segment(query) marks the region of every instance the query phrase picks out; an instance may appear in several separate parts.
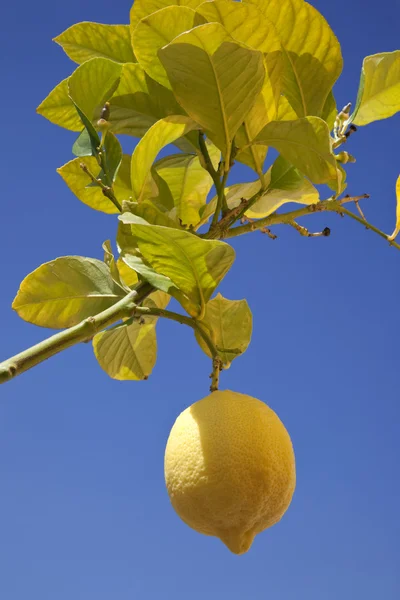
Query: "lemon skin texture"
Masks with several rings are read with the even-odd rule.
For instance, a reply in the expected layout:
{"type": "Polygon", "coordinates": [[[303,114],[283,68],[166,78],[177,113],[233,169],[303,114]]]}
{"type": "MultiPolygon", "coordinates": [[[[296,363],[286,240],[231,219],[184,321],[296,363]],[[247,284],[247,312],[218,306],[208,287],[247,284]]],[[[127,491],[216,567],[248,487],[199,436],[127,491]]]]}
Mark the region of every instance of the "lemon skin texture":
{"type": "Polygon", "coordinates": [[[279,521],[289,506],[294,492],[296,480],[295,459],[290,436],[277,415],[264,403],[250,396],[226,390],[214,392],[183,411],[177,419],[170,433],[165,452],[165,477],[168,493],[174,509],[184,522],[200,533],[220,538],[233,553],[242,554],[248,551],[256,535],[279,521]]]}

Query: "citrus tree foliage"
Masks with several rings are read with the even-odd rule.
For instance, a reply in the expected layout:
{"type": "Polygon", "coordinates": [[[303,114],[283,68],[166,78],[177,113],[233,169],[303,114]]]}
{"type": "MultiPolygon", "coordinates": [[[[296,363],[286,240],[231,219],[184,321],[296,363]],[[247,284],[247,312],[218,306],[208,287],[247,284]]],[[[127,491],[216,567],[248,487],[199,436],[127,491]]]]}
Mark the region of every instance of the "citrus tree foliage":
{"type": "MultiPolygon", "coordinates": [[[[305,236],[329,235],[329,229],[313,234],[296,220],[321,210],[344,214],[365,223],[364,218],[347,209],[345,203],[361,199],[344,196],[348,168],[355,159],[341,148],[357,128],[400,112],[400,51],[379,53],[365,58],[353,112],[350,104],[338,111],[332,89],[344,68],[339,41],[321,13],[304,0],[208,0],[136,0],[131,8],[129,25],[110,25],[87,22],[75,24],[54,39],[76,65],[70,76],[57,84],[36,110],[54,124],[77,133],[71,160],[57,170],[77,199],[93,209],[110,215],[110,226],[119,221],[117,239],[104,242],[104,260],[76,256],[55,258],[25,277],[12,306],[23,319],[42,327],[66,330],[0,365],[0,382],[6,381],[74,343],[91,340],[100,366],[114,379],[147,379],[157,359],[156,322],[162,316],[191,326],[200,347],[213,361],[213,390],[218,387],[218,373],[249,347],[253,320],[246,300],[226,299],[216,290],[236,258],[228,239],[257,229],[275,238],[270,226],[287,223],[305,236]],[[238,162],[252,168],[253,179],[233,184],[228,180],[238,162]],[[120,135],[135,137],[136,143],[132,156],[124,153],[120,135]],[[182,308],[172,313],[167,307],[172,297],[182,308]],[[268,148],[276,149],[279,156],[268,164],[268,148]],[[291,211],[280,208],[294,202],[291,211]]],[[[371,228],[398,248],[395,240],[400,228],[400,207],[393,235],[371,228]]],[[[396,190],[400,206],[400,179],[396,190]]]]}

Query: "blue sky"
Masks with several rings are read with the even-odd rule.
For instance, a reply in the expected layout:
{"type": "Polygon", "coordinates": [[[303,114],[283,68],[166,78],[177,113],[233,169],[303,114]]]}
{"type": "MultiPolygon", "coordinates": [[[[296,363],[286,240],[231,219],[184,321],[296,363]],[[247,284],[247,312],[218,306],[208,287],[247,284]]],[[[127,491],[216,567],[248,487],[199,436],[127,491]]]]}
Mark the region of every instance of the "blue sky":
{"type": "MultiPolygon", "coordinates": [[[[281,417],[292,436],[297,460],[298,486],[291,506],[281,523],[259,536],[248,554],[234,557],[217,539],[198,535],[181,522],[171,508],[163,481],[163,452],[169,431],[179,411],[208,393],[210,365],[188,330],[169,322],[159,324],[159,359],[150,381],[139,383],[114,383],[99,368],[89,346],[75,347],[0,389],[0,597],[9,600],[127,600],[133,598],[216,599],[333,600],[396,600],[400,595],[399,552],[400,523],[398,361],[400,253],[356,223],[333,215],[318,215],[305,222],[312,230],[331,226],[331,238],[303,239],[292,230],[278,229],[276,242],[256,233],[234,241],[238,259],[220,289],[229,299],[247,298],[254,314],[254,336],[248,352],[222,376],[222,387],[254,395],[269,404],[281,417]]],[[[74,66],[50,40],[73,23],[86,20],[108,23],[128,22],[129,3],[98,0],[59,2],[23,0],[3,5],[0,29],[2,162],[0,253],[3,259],[0,304],[0,358],[5,358],[44,338],[46,332],[19,320],[9,307],[22,278],[41,263],[68,254],[101,257],[101,242],[115,235],[116,219],[91,211],[71,194],[54,170],[70,159],[71,135],[35,115],[35,107],[58,81],[68,75],[74,66]]],[[[360,0],[313,1],[327,18],[342,43],[346,69],[336,89],[339,106],[355,99],[363,56],[399,48],[400,5],[392,0],[370,3],[360,0]]],[[[400,115],[359,130],[347,147],[358,159],[349,169],[350,194],[371,193],[364,206],[369,221],[391,233],[395,217],[395,182],[400,170],[398,146],[400,115]]]]}

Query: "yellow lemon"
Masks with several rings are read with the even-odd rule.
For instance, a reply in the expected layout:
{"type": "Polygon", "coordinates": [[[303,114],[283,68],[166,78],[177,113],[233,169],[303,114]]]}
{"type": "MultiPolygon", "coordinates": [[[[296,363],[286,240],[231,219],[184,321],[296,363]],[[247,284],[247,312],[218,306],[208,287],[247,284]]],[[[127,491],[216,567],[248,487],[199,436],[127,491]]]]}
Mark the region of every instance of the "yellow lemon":
{"type": "Polygon", "coordinates": [[[289,506],[294,492],[296,479],[294,452],[288,432],[276,414],[264,403],[252,397],[231,391],[216,391],[188,408],[178,417],[170,433],[165,454],[165,474],[166,484],[172,505],[184,522],[200,533],[220,538],[233,553],[240,554],[248,551],[256,535],[279,521],[289,506]]]}

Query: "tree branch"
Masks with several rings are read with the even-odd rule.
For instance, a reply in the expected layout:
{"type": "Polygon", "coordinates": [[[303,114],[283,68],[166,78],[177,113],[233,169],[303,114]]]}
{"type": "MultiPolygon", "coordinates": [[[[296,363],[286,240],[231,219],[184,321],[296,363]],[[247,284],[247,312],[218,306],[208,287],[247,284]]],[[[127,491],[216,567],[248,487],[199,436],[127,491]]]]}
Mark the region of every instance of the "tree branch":
{"type": "Polygon", "coordinates": [[[0,364],[0,384],[5,383],[49,358],[74,345],[91,340],[95,334],[103,330],[124,318],[131,317],[137,303],[142,301],[154,290],[148,283],[138,285],[137,289],[131,292],[116,304],[95,316],[87,318],[79,324],[66,330],[56,334],[7,360],[0,364]]]}

